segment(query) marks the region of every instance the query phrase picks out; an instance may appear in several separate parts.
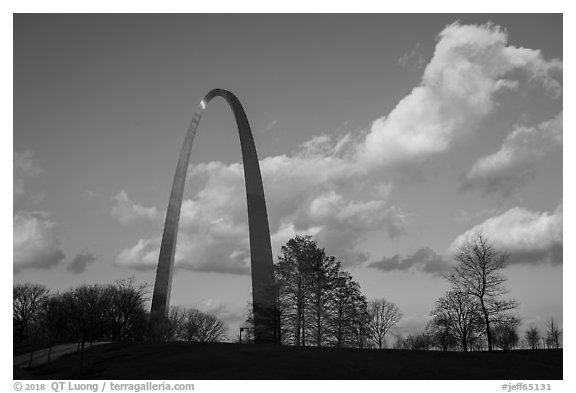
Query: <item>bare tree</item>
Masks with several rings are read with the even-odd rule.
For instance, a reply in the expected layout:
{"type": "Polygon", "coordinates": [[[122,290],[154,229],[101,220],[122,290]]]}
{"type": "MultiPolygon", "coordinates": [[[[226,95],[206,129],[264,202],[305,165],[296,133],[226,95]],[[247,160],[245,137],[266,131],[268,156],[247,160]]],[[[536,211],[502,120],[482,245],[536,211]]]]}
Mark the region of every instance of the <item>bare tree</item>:
{"type": "Polygon", "coordinates": [[[381,299],[373,300],[368,303],[368,312],[371,318],[369,321],[369,336],[371,341],[381,349],[385,347],[385,334],[398,323],[402,319],[402,314],[397,306],[393,303],[383,298],[381,299]]]}
{"type": "Polygon", "coordinates": [[[185,312],[185,319],[182,334],[182,338],[187,341],[204,342],[217,342],[222,340],[226,333],[226,329],[222,321],[213,315],[201,311],[196,309],[187,309],[185,312]]]}
{"type": "Polygon", "coordinates": [[[458,345],[458,341],[452,332],[448,324],[444,323],[439,323],[435,320],[431,320],[428,324],[425,331],[427,332],[432,339],[435,347],[443,351],[447,351],[448,349],[458,345]]]}
{"type": "Polygon", "coordinates": [[[29,336],[33,326],[38,320],[43,303],[48,299],[49,290],[43,286],[38,284],[24,283],[26,284],[18,284],[13,287],[13,321],[14,335],[16,339],[20,340],[29,336]]]}
{"type": "Polygon", "coordinates": [[[517,307],[517,302],[513,300],[504,300],[499,297],[509,292],[502,284],[507,280],[500,272],[506,265],[507,255],[499,252],[495,249],[485,236],[478,232],[462,244],[458,249],[454,257],[457,263],[452,272],[446,277],[458,291],[473,296],[478,302],[482,312],[488,347],[489,352],[493,350],[491,323],[498,323],[507,311],[517,307]]]}
{"type": "Polygon", "coordinates": [[[340,271],[332,286],[329,306],[330,312],[330,317],[328,325],[329,333],[329,344],[338,347],[365,347],[367,343],[369,330],[368,326],[368,322],[370,318],[367,308],[367,301],[364,295],[362,295],[359,284],[354,281],[351,275],[347,272],[340,271]]]}
{"type": "Polygon", "coordinates": [[[549,348],[553,348],[560,349],[560,338],[562,333],[556,324],[553,318],[551,318],[547,326],[546,339],[546,343],[549,348]]]}
{"type": "Polygon", "coordinates": [[[163,341],[174,341],[180,339],[182,335],[184,329],[184,325],[186,320],[186,310],[180,307],[176,306],[171,306],[169,309],[168,314],[164,321],[162,328],[163,336],[163,341]]]}
{"type": "Polygon", "coordinates": [[[463,351],[468,351],[470,344],[478,338],[482,325],[482,320],[480,308],[470,295],[456,290],[452,290],[438,300],[435,308],[431,314],[433,318],[431,322],[434,326],[447,328],[458,341],[463,351]]]}
{"type": "Polygon", "coordinates": [[[309,328],[310,332],[309,336],[313,345],[320,346],[325,345],[329,338],[329,332],[330,303],[332,294],[332,290],[340,268],[340,262],[337,262],[333,256],[326,256],[323,249],[320,249],[319,255],[309,261],[307,270],[309,293],[309,305],[308,309],[309,313],[308,319],[310,322],[309,328]]]}
{"type": "Polygon", "coordinates": [[[92,343],[100,339],[104,338],[110,326],[111,293],[107,287],[100,285],[84,285],[62,294],[62,301],[71,321],[71,325],[77,339],[79,339],[83,350],[86,343],[92,343]]]}
{"type": "Polygon", "coordinates": [[[505,351],[515,348],[518,344],[519,340],[519,336],[517,330],[520,321],[515,317],[511,317],[507,319],[502,321],[501,321],[494,326],[492,334],[493,339],[496,346],[505,351]]]}
{"type": "Polygon", "coordinates": [[[531,349],[538,349],[539,345],[540,338],[540,332],[538,328],[534,326],[532,326],[526,331],[525,335],[526,341],[530,348],[531,349]]]}
{"type": "Polygon", "coordinates": [[[146,325],[146,313],[145,309],[147,284],[136,285],[133,277],[131,278],[117,281],[108,287],[110,294],[110,308],[108,311],[111,319],[110,325],[109,340],[114,341],[137,340],[144,337],[146,325]]]}
{"type": "Polygon", "coordinates": [[[365,296],[361,294],[360,290],[358,290],[357,295],[353,296],[351,303],[352,303],[350,319],[351,319],[351,334],[353,346],[359,348],[367,348],[371,346],[370,337],[370,329],[369,325],[371,318],[368,312],[368,305],[365,296]]]}
{"type": "Polygon", "coordinates": [[[417,350],[430,350],[434,344],[433,339],[429,333],[425,332],[414,332],[405,338],[398,336],[396,341],[394,345],[394,349],[417,350]]]}

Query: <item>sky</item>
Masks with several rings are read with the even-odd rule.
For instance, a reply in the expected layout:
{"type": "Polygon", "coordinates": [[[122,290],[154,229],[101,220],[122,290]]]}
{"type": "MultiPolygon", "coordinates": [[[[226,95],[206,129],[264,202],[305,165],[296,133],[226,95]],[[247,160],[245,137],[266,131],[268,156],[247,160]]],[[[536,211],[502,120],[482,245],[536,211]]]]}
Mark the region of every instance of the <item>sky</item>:
{"type": "MultiPolygon", "coordinates": [[[[310,234],[351,273],[369,299],[385,298],[397,304],[404,316],[394,333],[405,335],[424,328],[436,300],[450,288],[441,275],[453,266],[452,254],[469,235],[481,230],[498,249],[509,254],[509,265],[504,271],[511,296],[521,303],[516,312],[526,326],[544,327],[551,316],[562,326],[563,258],[563,17],[557,14],[515,14],[167,15],[57,15],[14,15],[13,68],[13,283],[36,282],[58,291],[86,283],[106,283],[131,276],[152,288],[169,192],[185,131],[202,97],[214,87],[231,90],[243,104],[252,128],[263,177],[274,254],[294,234],[310,234]]],[[[229,325],[229,337],[237,335],[251,296],[247,214],[239,141],[232,113],[222,99],[214,99],[205,110],[192,151],[181,216],[171,303],[215,313],[229,325]]]]}

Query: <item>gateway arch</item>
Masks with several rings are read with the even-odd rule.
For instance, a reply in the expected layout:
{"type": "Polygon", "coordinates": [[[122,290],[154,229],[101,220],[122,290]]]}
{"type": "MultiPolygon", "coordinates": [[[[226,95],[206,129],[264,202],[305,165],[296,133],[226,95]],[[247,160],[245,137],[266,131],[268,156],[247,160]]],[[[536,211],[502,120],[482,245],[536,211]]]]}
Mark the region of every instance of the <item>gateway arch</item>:
{"type": "Polygon", "coordinates": [[[219,96],[224,98],[232,109],[238,128],[242,153],[246,190],[248,214],[253,304],[254,339],[257,344],[279,342],[279,330],[277,322],[277,310],[272,252],[266,205],[258,158],[248,119],[237,97],[231,92],[221,89],[213,89],[201,101],[187,131],[178,162],[172,186],[163,232],[155,282],[151,307],[150,330],[153,338],[159,338],[168,312],[180,214],[188,164],[194,139],[203,111],[212,99],[219,96]]]}

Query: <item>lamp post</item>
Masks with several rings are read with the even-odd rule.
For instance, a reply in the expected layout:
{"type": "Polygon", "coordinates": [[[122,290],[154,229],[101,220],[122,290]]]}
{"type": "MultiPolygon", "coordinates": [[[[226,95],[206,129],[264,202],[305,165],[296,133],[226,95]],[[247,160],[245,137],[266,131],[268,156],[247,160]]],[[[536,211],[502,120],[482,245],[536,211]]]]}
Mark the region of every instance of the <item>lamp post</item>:
{"type": "Polygon", "coordinates": [[[239,342],[241,345],[242,341],[242,333],[243,331],[249,329],[245,327],[240,327],[239,338],[239,342]]]}

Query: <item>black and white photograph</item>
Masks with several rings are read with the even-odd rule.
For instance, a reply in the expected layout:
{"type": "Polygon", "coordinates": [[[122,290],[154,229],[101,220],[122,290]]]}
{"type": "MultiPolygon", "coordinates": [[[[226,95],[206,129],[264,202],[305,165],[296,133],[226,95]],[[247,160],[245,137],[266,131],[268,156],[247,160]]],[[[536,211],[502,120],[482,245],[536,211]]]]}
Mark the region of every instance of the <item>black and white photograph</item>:
{"type": "MultiPolygon", "coordinates": [[[[522,13],[515,13],[260,13],[102,13],[12,13],[13,309],[13,381],[72,381],[167,381],[376,381],[380,391],[387,381],[498,381],[490,391],[561,389],[564,377],[563,248],[563,13],[522,13]]],[[[200,383],[181,390],[207,390],[200,383]]]]}

